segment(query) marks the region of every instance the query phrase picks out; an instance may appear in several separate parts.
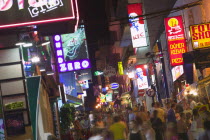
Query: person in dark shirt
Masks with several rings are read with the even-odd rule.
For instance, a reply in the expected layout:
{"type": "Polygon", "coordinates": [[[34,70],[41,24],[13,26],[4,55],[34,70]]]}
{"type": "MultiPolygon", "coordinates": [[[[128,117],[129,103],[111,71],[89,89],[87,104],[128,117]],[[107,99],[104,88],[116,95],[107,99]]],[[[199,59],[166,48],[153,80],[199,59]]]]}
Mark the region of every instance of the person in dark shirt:
{"type": "Polygon", "coordinates": [[[158,116],[158,112],[159,111],[155,110],[154,109],[153,116],[150,120],[152,124],[152,126],[155,131],[156,135],[155,134],[156,140],[163,140],[163,133],[162,135],[163,129],[163,123],[160,118],[158,118],[157,114],[158,116]]]}

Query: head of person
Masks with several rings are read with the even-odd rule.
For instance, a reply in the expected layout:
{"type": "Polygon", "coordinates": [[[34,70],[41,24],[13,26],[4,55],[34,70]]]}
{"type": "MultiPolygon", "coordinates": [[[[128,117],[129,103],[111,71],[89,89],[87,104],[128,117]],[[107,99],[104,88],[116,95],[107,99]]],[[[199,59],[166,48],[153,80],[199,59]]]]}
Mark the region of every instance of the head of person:
{"type": "Polygon", "coordinates": [[[187,97],[189,102],[193,101],[193,97],[194,96],[190,95],[187,97]]]}
{"type": "Polygon", "coordinates": [[[138,25],[139,19],[139,18],[137,14],[135,13],[130,13],[129,16],[129,21],[134,27],[137,23],[138,25]]]}
{"type": "Polygon", "coordinates": [[[175,110],[176,108],[176,104],[174,102],[172,105],[171,103],[171,108],[175,110]]]}
{"type": "Polygon", "coordinates": [[[114,123],[115,123],[120,121],[121,119],[118,115],[116,117],[115,115],[113,119],[114,123]]]}
{"type": "Polygon", "coordinates": [[[157,110],[154,110],[153,113],[154,118],[157,118],[158,112],[157,110]]]}
{"type": "Polygon", "coordinates": [[[190,112],[189,112],[187,113],[186,114],[186,118],[187,120],[191,119],[192,116],[190,112]]]}
{"type": "Polygon", "coordinates": [[[143,106],[141,106],[140,109],[141,112],[145,112],[145,107],[143,106]]]}
{"type": "Polygon", "coordinates": [[[158,102],[156,102],[155,105],[155,107],[159,108],[160,107],[160,103],[158,102]]]}
{"type": "Polygon", "coordinates": [[[136,70],[136,74],[137,78],[138,78],[142,79],[144,75],[143,76],[143,72],[142,68],[137,68],[136,70]]]}
{"type": "Polygon", "coordinates": [[[136,116],[135,120],[136,120],[137,125],[142,125],[143,123],[143,121],[141,117],[140,116],[136,116]]]}
{"type": "Polygon", "coordinates": [[[193,116],[198,116],[199,114],[198,113],[198,109],[194,109],[192,110],[193,116]]]}
{"type": "Polygon", "coordinates": [[[138,125],[136,121],[134,120],[133,120],[129,122],[129,127],[131,130],[139,128],[138,127],[138,125]]]}
{"type": "Polygon", "coordinates": [[[151,105],[153,108],[155,106],[155,102],[154,101],[151,105]]]}
{"type": "Polygon", "coordinates": [[[186,118],[186,117],[185,113],[181,112],[183,113],[180,113],[180,119],[185,120],[186,118]]]}
{"type": "Polygon", "coordinates": [[[53,135],[49,135],[47,138],[47,140],[57,140],[57,138],[53,135]]]}
{"type": "Polygon", "coordinates": [[[130,113],[132,112],[132,108],[128,107],[130,108],[127,109],[129,114],[130,113]]]}

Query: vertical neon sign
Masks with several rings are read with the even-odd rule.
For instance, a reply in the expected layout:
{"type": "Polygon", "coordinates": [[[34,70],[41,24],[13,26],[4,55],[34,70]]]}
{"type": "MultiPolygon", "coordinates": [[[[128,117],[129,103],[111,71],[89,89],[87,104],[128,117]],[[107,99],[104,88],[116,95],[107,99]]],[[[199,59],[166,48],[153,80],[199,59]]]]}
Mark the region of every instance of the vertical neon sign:
{"type": "Polygon", "coordinates": [[[62,46],[62,40],[61,35],[55,35],[54,37],[53,35],[54,44],[57,58],[58,68],[59,72],[64,72],[78,70],[91,68],[90,64],[90,60],[88,59],[77,60],[73,61],[69,61],[65,62],[63,49],[62,46]]]}

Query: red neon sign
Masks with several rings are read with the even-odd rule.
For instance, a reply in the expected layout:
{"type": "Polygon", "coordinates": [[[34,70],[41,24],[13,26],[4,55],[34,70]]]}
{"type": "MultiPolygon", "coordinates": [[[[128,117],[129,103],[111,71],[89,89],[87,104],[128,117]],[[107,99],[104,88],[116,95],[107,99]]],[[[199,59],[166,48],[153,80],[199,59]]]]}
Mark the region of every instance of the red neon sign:
{"type": "Polygon", "coordinates": [[[186,52],[187,50],[185,38],[183,24],[182,20],[182,16],[177,16],[175,17],[165,18],[165,27],[167,38],[168,44],[168,48],[170,56],[170,61],[172,66],[182,65],[183,63],[183,59],[182,54],[186,52]]]}
{"type": "MultiPolygon", "coordinates": [[[[73,19],[76,19],[78,25],[79,15],[77,1],[78,0],[74,0],[74,4],[72,0],[54,0],[54,1],[53,5],[51,0],[48,4],[47,0],[43,0],[42,3],[36,2],[32,4],[31,2],[27,2],[27,3],[23,5],[24,1],[25,0],[18,0],[18,1],[17,5],[16,5],[12,3],[6,3],[5,4],[3,0],[0,0],[0,18],[5,20],[0,20],[0,29],[14,27],[32,25],[47,23],[54,22],[65,21],[73,19]],[[76,15],[75,13],[76,10],[76,15]]],[[[9,1],[14,1],[12,0],[6,0],[9,1]]],[[[35,1],[33,0],[28,0],[31,1],[35,1]]],[[[77,28],[77,25],[74,27],[77,28]]]]}

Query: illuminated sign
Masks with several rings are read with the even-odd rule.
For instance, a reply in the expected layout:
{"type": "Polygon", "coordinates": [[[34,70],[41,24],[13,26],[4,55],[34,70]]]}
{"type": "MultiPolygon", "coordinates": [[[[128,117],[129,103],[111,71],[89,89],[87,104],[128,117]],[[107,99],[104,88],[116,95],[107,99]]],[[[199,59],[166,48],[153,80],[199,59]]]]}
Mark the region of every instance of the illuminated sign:
{"type": "Polygon", "coordinates": [[[118,69],[119,75],[123,75],[124,73],[122,62],[118,62],[118,69]]]}
{"type": "Polygon", "coordinates": [[[95,71],[94,73],[94,77],[95,76],[103,75],[103,71],[95,71]]]}
{"type": "Polygon", "coordinates": [[[86,69],[90,68],[90,60],[88,59],[83,59],[71,61],[66,61],[64,57],[64,53],[62,44],[62,40],[61,35],[56,35],[54,36],[53,37],[54,43],[57,59],[58,64],[58,68],[59,72],[75,71],[76,70],[86,69]]]}
{"type": "Polygon", "coordinates": [[[137,80],[138,90],[143,89],[149,88],[148,87],[148,83],[147,72],[145,68],[144,69],[144,65],[137,65],[136,68],[136,78],[137,80]]]}
{"type": "Polygon", "coordinates": [[[34,0],[0,0],[0,18],[5,20],[0,20],[0,28],[5,28],[21,26],[31,25],[44,23],[60,21],[74,19],[78,16],[78,11],[77,0],[74,1],[74,4],[72,0],[38,0],[40,1],[34,0]],[[76,10],[77,14],[76,16],[75,12],[76,10]]]}
{"type": "Polygon", "coordinates": [[[174,81],[180,77],[184,72],[183,65],[179,65],[181,66],[176,66],[172,68],[172,72],[173,80],[174,81]]]}
{"type": "Polygon", "coordinates": [[[190,30],[192,42],[193,48],[196,49],[208,47],[210,47],[210,23],[206,23],[204,24],[194,25],[190,26],[190,30]]]}
{"type": "Polygon", "coordinates": [[[183,63],[183,59],[182,54],[186,52],[187,50],[185,38],[184,34],[184,30],[183,25],[182,18],[181,16],[177,16],[175,17],[165,18],[165,28],[167,37],[169,53],[170,55],[170,61],[172,66],[182,65],[183,63]]]}
{"type": "Polygon", "coordinates": [[[119,88],[119,84],[117,83],[111,83],[110,86],[111,89],[118,89],[119,88]]]}
{"type": "Polygon", "coordinates": [[[131,4],[127,6],[128,13],[130,25],[130,28],[132,40],[133,46],[135,48],[145,46],[147,46],[147,42],[145,30],[144,24],[143,17],[139,17],[137,16],[142,15],[142,4],[138,3],[139,4],[131,4]]]}

